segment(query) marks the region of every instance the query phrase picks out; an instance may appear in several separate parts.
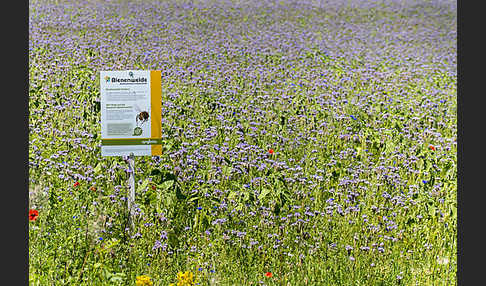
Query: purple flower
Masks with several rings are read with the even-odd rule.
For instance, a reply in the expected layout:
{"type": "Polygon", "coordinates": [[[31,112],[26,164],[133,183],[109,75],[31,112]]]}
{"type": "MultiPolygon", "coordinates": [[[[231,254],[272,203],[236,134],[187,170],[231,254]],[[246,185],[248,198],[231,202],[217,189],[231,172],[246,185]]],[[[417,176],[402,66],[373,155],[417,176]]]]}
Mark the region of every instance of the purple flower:
{"type": "Polygon", "coordinates": [[[166,231],[162,231],[160,235],[160,239],[167,239],[168,238],[167,233],[166,231]]]}

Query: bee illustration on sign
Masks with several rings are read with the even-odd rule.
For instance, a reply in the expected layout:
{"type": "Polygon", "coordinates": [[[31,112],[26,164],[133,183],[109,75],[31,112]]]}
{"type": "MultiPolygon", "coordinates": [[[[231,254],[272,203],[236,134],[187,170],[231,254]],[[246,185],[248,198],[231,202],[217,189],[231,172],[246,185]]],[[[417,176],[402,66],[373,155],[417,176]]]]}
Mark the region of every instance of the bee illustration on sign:
{"type": "Polygon", "coordinates": [[[149,117],[149,113],[146,111],[141,111],[141,110],[137,105],[136,107],[138,114],[136,116],[136,120],[137,126],[141,126],[146,122],[148,121],[149,117]]]}
{"type": "Polygon", "coordinates": [[[136,126],[138,126],[134,129],[134,133],[133,135],[137,136],[142,134],[142,130],[141,126],[146,122],[148,121],[149,117],[150,117],[148,112],[143,110],[137,105],[136,106],[136,103],[134,107],[137,113],[137,114],[135,118],[136,122],[136,126]]]}

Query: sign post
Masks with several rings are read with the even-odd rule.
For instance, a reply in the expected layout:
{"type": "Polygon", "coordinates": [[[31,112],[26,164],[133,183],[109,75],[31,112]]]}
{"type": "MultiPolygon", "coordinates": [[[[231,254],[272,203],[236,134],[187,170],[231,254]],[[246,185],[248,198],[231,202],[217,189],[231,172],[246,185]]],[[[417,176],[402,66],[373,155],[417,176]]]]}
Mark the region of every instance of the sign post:
{"type": "Polygon", "coordinates": [[[133,232],[134,226],[134,214],[135,192],[135,174],[134,159],[134,155],[135,154],[131,153],[128,158],[129,168],[129,192],[127,200],[129,216],[129,222],[130,228],[133,232]]]}
{"type": "Polygon", "coordinates": [[[134,222],[135,182],[135,156],[153,156],[162,154],[161,117],[161,70],[156,70],[129,70],[125,71],[100,71],[101,128],[101,156],[128,156],[129,170],[129,192],[127,198],[127,204],[131,229],[133,232],[134,222]]]}

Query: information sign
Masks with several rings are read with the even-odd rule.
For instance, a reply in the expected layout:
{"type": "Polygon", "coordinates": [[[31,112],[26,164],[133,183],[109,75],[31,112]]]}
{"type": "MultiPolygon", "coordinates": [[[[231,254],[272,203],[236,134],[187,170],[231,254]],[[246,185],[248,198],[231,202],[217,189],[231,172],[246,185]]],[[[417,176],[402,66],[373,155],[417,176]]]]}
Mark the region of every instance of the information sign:
{"type": "Polygon", "coordinates": [[[134,70],[130,71],[100,71],[101,128],[101,156],[128,156],[132,154],[136,156],[146,156],[161,155],[162,151],[161,126],[161,70],[155,70],[147,71],[143,70],[134,70]]]}

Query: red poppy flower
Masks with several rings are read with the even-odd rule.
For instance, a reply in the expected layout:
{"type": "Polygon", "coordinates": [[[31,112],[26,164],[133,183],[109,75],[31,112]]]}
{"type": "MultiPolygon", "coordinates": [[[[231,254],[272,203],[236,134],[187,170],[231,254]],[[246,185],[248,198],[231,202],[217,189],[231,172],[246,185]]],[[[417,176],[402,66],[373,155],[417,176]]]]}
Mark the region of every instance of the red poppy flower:
{"type": "Polygon", "coordinates": [[[29,210],[29,219],[30,221],[34,221],[38,218],[39,214],[37,210],[31,210],[33,209],[29,210]]]}
{"type": "Polygon", "coordinates": [[[437,149],[432,145],[430,145],[429,148],[430,150],[434,151],[437,149]]]}
{"type": "Polygon", "coordinates": [[[265,275],[267,277],[272,277],[273,276],[271,272],[266,272],[265,275]]]}
{"type": "Polygon", "coordinates": [[[269,149],[268,151],[270,154],[274,154],[274,150],[273,149],[269,149]]]}
{"type": "Polygon", "coordinates": [[[80,185],[80,183],[79,182],[75,182],[73,186],[76,187],[80,185]]]}
{"type": "Polygon", "coordinates": [[[152,190],[156,190],[156,186],[154,185],[152,185],[152,190]]]}

